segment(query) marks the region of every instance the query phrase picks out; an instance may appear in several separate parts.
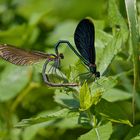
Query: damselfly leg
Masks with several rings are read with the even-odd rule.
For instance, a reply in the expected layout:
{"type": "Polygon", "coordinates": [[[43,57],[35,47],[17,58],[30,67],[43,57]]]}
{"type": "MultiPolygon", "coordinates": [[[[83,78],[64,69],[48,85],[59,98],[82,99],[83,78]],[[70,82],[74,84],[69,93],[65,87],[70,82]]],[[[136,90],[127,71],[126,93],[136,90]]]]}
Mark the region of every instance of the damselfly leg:
{"type": "Polygon", "coordinates": [[[50,82],[48,75],[46,73],[46,69],[48,65],[52,60],[46,60],[43,66],[42,73],[43,79],[46,84],[53,87],[63,87],[74,86],[78,86],[78,83],[54,83],[50,82]]]}

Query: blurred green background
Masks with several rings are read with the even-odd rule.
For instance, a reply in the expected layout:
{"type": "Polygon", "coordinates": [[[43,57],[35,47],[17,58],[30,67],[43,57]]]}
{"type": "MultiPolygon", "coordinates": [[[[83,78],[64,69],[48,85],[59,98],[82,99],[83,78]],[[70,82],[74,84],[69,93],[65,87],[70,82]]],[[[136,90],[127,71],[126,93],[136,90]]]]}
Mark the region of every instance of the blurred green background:
{"type": "MultiPolygon", "coordinates": [[[[121,13],[122,21],[118,22],[118,26],[122,25],[121,37],[117,37],[125,42],[118,43],[116,39],[115,45],[121,46],[117,48],[117,54],[114,49],[103,51],[113,39],[117,38],[116,31],[118,17],[112,17],[110,16],[113,12],[108,9],[109,0],[54,0],[0,0],[0,42],[10,44],[25,49],[42,51],[48,53],[54,53],[54,45],[60,40],[69,40],[74,46],[73,37],[74,31],[79,21],[85,17],[89,17],[93,18],[96,30],[96,39],[95,44],[97,52],[97,69],[106,76],[112,76],[117,77],[118,82],[112,90],[105,94],[103,98],[111,102],[119,102],[123,107],[127,115],[131,118],[131,97],[133,83],[132,62],[132,49],[127,48],[129,41],[127,42],[128,33],[127,24],[125,23],[126,19],[125,5],[123,0],[117,0],[116,4],[120,13],[121,13]],[[115,27],[113,21],[117,22],[115,27]]],[[[66,120],[57,123],[47,122],[21,129],[13,128],[17,123],[23,119],[31,118],[41,114],[47,114],[61,108],[61,105],[58,105],[57,101],[57,97],[54,97],[54,93],[58,94],[62,91],[68,89],[62,88],[62,89],[47,87],[49,86],[43,84],[40,73],[42,68],[42,63],[35,66],[23,67],[19,67],[0,59],[0,140],[75,140],[81,135],[87,132],[90,128],[86,128],[73,124],[73,122],[79,122],[76,120],[72,121],[66,120]]],[[[70,77],[71,69],[75,69],[76,65],[78,73],[86,70],[81,66],[77,66],[80,62],[76,55],[75,55],[66,47],[61,47],[60,51],[64,53],[65,58],[62,62],[62,69],[67,76],[70,77]]],[[[112,139],[116,137],[119,127],[114,130],[115,135],[112,135],[112,139]]],[[[139,112],[137,115],[137,122],[140,121],[139,117],[139,112]]],[[[122,139],[120,132],[118,139],[122,139]]],[[[138,103],[138,110],[140,109],[140,105],[138,103]]],[[[120,128],[125,128],[125,125],[120,128]]]]}

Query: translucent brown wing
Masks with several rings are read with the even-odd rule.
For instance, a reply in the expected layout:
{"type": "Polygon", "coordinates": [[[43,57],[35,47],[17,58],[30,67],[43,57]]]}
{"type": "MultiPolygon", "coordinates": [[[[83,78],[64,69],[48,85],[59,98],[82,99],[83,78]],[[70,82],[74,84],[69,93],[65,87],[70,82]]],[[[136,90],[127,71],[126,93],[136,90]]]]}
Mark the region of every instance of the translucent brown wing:
{"type": "Polygon", "coordinates": [[[31,65],[40,61],[44,59],[46,59],[51,55],[47,54],[40,52],[35,51],[37,52],[32,51],[34,52],[29,52],[19,48],[17,48],[13,46],[5,44],[1,44],[3,45],[0,45],[0,57],[6,60],[7,61],[17,65],[31,65]]]}

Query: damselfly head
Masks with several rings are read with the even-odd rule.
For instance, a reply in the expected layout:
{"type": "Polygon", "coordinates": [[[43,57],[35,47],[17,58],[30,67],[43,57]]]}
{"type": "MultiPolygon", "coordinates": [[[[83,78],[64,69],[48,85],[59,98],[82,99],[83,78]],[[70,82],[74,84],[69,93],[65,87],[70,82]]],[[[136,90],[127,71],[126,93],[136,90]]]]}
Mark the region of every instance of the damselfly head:
{"type": "Polygon", "coordinates": [[[61,59],[64,59],[64,57],[63,53],[60,53],[59,56],[61,59]]]}
{"type": "Polygon", "coordinates": [[[95,75],[95,77],[100,78],[100,72],[96,72],[95,75]]]}

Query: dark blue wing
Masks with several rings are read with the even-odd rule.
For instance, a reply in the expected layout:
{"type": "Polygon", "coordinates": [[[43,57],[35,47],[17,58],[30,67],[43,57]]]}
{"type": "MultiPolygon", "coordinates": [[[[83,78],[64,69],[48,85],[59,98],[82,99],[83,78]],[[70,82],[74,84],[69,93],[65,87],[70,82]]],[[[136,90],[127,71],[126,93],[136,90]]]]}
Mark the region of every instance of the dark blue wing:
{"type": "Polygon", "coordinates": [[[95,36],[94,37],[95,31],[94,26],[91,20],[89,19],[84,19],[82,20],[81,20],[79,24],[78,24],[74,34],[74,40],[77,48],[81,55],[90,63],[95,64],[95,60],[96,56],[94,44],[95,36]]]}

